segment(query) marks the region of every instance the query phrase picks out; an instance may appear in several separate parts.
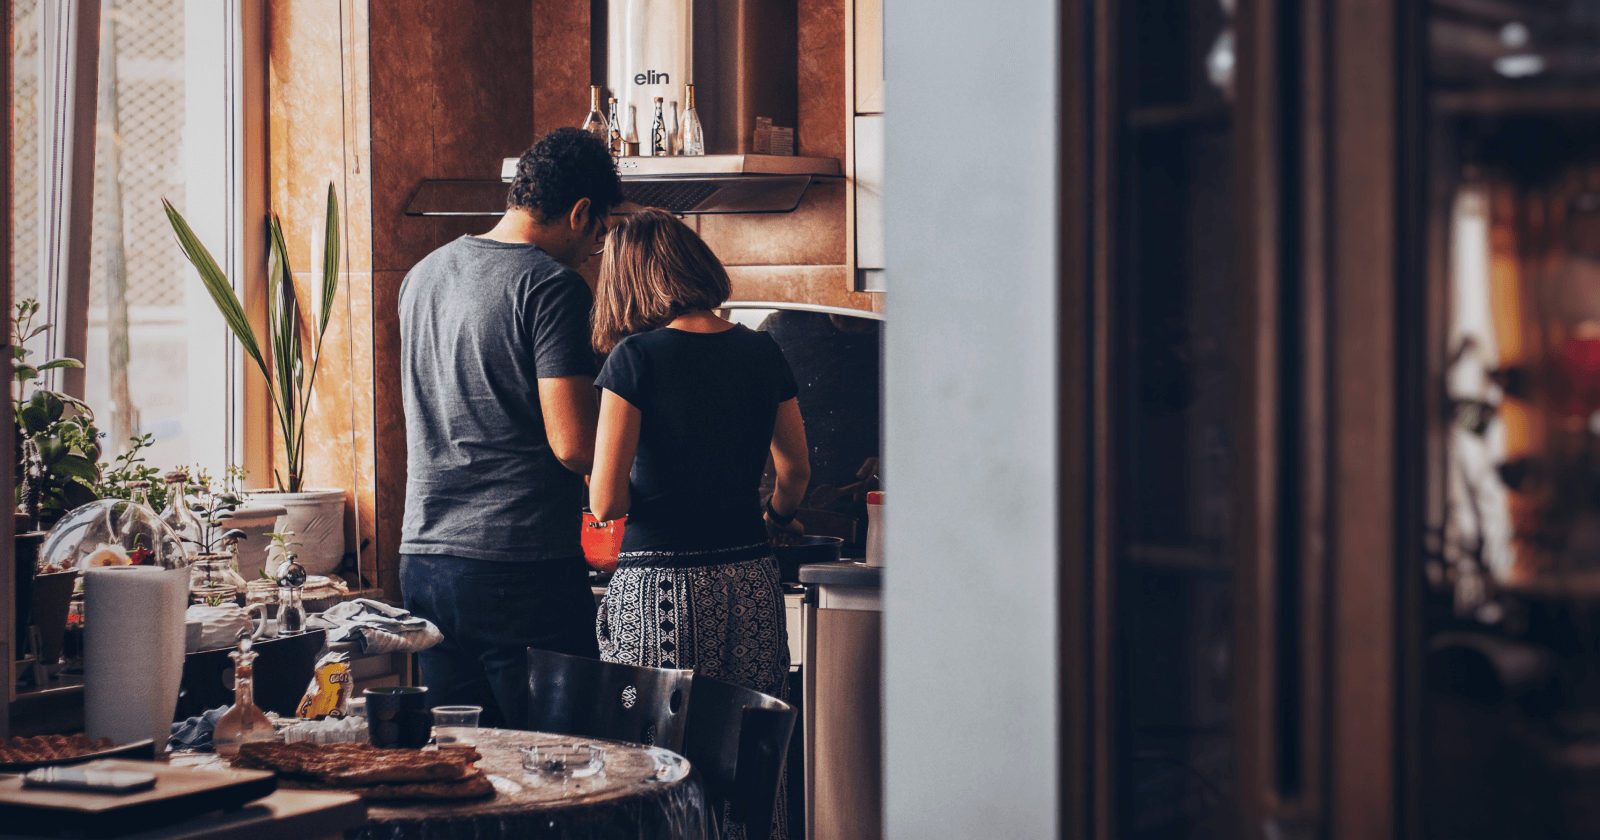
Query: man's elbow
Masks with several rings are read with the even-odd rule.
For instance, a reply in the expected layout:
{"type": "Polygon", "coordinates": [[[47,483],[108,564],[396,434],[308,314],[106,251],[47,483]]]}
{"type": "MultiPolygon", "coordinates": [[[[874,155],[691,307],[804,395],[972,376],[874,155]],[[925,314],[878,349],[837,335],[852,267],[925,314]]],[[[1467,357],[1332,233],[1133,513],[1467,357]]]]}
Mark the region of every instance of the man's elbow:
{"type": "Polygon", "coordinates": [[[565,468],[580,475],[589,475],[592,470],[594,452],[593,448],[574,444],[565,446],[552,443],[552,452],[557,461],[565,468]]]}

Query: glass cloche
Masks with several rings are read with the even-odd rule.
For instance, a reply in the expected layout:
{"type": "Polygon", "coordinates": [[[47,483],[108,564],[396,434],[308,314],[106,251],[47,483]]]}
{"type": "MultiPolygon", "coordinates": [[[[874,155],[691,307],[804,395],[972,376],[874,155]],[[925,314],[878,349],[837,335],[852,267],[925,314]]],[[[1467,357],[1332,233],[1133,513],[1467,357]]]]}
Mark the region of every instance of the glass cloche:
{"type": "Polygon", "coordinates": [[[122,565],[149,565],[169,569],[184,567],[189,562],[177,534],[146,505],[124,499],[103,499],[72,510],[51,529],[39,552],[39,573],[78,571],[97,566],[122,565]]]}

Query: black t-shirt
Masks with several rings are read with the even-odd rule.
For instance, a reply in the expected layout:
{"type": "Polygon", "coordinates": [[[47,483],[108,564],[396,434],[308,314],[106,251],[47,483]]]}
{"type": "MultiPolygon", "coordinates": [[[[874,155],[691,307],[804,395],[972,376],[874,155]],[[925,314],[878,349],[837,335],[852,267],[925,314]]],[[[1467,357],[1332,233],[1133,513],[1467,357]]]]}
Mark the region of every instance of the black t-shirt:
{"type": "Polygon", "coordinates": [[[694,333],[665,328],[627,337],[612,350],[595,384],[622,397],[641,412],[640,438],[630,481],[631,503],[622,546],[622,551],[700,551],[752,545],[766,540],[759,489],[770,446],[778,404],[797,396],[795,379],[778,345],[766,335],[738,326],[718,333],[694,333]]]}
{"type": "Polygon", "coordinates": [[[579,558],[584,481],[557,461],[546,437],[537,379],[594,375],[595,359],[588,340],[592,295],[583,278],[532,244],[505,243],[465,235],[431,253],[409,272],[400,288],[401,373],[407,436],[408,473],[401,553],[454,555],[483,560],[525,561],[579,558]]]}

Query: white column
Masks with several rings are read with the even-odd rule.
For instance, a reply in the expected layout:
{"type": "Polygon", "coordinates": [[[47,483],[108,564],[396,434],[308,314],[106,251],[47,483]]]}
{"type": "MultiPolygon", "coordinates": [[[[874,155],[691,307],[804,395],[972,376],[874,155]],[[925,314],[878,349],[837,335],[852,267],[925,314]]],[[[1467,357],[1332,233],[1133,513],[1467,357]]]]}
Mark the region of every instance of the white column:
{"type": "Polygon", "coordinates": [[[887,300],[885,452],[888,501],[885,605],[885,813],[890,840],[993,837],[1050,838],[1058,827],[1057,556],[1057,406],[1058,5],[1046,0],[885,0],[886,152],[884,199],[887,266],[893,290],[887,300]]]}

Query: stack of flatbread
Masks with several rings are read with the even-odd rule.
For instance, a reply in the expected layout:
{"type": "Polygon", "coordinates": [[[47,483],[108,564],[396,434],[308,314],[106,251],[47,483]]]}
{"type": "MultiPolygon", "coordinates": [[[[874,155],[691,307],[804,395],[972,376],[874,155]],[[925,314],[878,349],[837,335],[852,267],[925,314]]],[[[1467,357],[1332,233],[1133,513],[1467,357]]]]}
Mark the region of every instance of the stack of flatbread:
{"type": "Polygon", "coordinates": [[[403,749],[382,749],[365,744],[345,743],[333,744],[260,742],[243,744],[233,763],[235,767],[276,771],[284,787],[343,791],[357,794],[368,800],[437,800],[468,799],[492,796],[495,790],[481,769],[471,765],[482,758],[473,750],[424,751],[403,749]]]}

